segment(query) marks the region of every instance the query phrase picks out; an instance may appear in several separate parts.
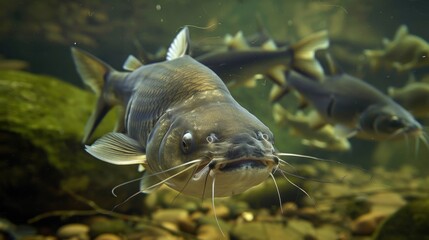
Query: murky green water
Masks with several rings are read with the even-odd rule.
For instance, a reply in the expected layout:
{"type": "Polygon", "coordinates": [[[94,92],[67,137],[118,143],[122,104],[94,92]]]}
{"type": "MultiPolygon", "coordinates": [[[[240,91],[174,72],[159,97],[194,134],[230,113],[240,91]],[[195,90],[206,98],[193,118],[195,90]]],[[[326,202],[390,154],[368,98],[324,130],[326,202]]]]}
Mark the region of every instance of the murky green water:
{"type": "MultiPolygon", "coordinates": [[[[139,195],[118,207],[112,214],[109,210],[139,190],[137,181],[118,189],[118,199],[110,194],[111,187],[141,176],[133,166],[113,166],[103,163],[88,155],[80,142],[85,124],[95,101],[94,96],[85,90],[72,61],[70,47],[85,49],[117,69],[122,69],[122,65],[130,53],[146,63],[163,60],[169,45],[183,26],[189,26],[193,57],[225,48],[225,35],[241,31],[251,48],[261,49],[260,39],[273,39],[279,47],[290,46],[315,32],[327,30],[330,43],[328,51],[341,71],[361,79],[387,95],[389,87],[400,88],[415,82],[429,85],[429,31],[429,3],[423,0],[396,1],[334,1],[223,1],[68,1],[45,0],[41,1],[1,1],[0,6],[0,102],[4,107],[0,117],[0,173],[3,177],[0,183],[0,231],[6,239],[26,237],[34,240],[35,235],[69,238],[56,230],[70,223],[85,224],[81,230],[72,229],[72,235],[83,230],[78,239],[94,238],[105,232],[125,239],[216,239],[222,236],[216,223],[210,200],[188,198],[166,189],[147,196],[139,195]],[[368,50],[379,50],[383,56],[377,64],[368,50]],[[401,27],[409,32],[398,38],[401,27]]],[[[229,89],[236,100],[268,126],[274,134],[276,148],[281,152],[303,154],[330,160],[326,162],[315,160],[283,157],[297,168],[288,168],[290,179],[298,188],[278,174],[278,185],[283,204],[283,214],[280,210],[276,188],[270,179],[261,187],[232,198],[216,200],[218,217],[225,236],[231,239],[281,239],[287,235],[292,239],[371,239],[381,227],[381,223],[405,204],[417,200],[428,203],[429,147],[427,137],[429,101],[422,86],[422,97],[405,107],[410,109],[423,128],[419,137],[405,135],[397,140],[370,141],[354,137],[349,139],[350,149],[346,151],[327,150],[309,143],[300,135],[293,134],[289,123],[277,124],[273,117],[273,105],[268,99],[274,83],[264,76],[251,88],[243,86],[229,89]],[[422,107],[419,113],[412,111],[417,105],[422,107]]],[[[291,92],[278,102],[290,112],[297,113],[298,101],[291,92]]],[[[415,239],[428,236],[426,216],[416,222],[415,239]]],[[[100,136],[113,128],[115,116],[109,116],[95,135],[100,136]]],[[[404,223],[388,229],[411,229],[404,223]]],[[[427,212],[424,203],[414,205],[427,212]]],[[[317,56],[320,60],[324,56],[319,50],[317,56]]],[[[414,236],[406,232],[399,236],[414,236]]],[[[421,93],[410,93],[409,98],[421,93]]],[[[311,105],[303,111],[313,109],[311,105]]]]}

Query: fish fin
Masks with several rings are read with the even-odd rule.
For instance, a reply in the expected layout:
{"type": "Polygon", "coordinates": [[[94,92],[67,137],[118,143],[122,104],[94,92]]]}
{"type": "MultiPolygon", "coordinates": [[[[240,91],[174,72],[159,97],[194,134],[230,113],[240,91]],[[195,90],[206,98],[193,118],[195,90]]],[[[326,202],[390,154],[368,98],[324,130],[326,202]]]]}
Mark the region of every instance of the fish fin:
{"type": "Polygon", "coordinates": [[[402,24],[398,29],[396,32],[392,42],[394,42],[401,41],[404,37],[408,35],[408,27],[404,24],[402,24]]]}
{"type": "Polygon", "coordinates": [[[282,65],[278,65],[269,69],[267,73],[266,74],[273,82],[280,86],[282,86],[286,84],[285,67],[282,65]]]}
{"type": "Polygon", "coordinates": [[[116,71],[112,67],[105,63],[101,60],[89,53],[76,47],[72,47],[71,50],[72,55],[77,71],[85,84],[91,88],[93,92],[97,93],[98,99],[95,109],[92,114],[85,127],[83,141],[85,144],[91,136],[98,125],[106,114],[112,107],[103,97],[102,90],[106,82],[106,78],[110,72],[116,71]]]}
{"type": "Polygon", "coordinates": [[[273,110],[272,112],[274,121],[278,124],[283,124],[288,121],[288,116],[289,112],[282,106],[278,103],[277,103],[273,105],[273,110]]]}
{"type": "Polygon", "coordinates": [[[154,191],[159,188],[162,184],[159,184],[160,180],[159,178],[151,174],[146,170],[143,171],[143,176],[141,177],[140,186],[140,192],[146,193],[150,193],[154,191]],[[153,187],[154,186],[156,187],[153,187]]]}
{"type": "Polygon", "coordinates": [[[122,133],[113,133],[113,132],[105,135],[99,139],[91,145],[86,145],[85,150],[93,156],[103,161],[113,164],[119,165],[146,164],[146,157],[144,148],[135,140],[122,133]]]}
{"type": "Polygon", "coordinates": [[[356,135],[358,131],[356,130],[358,129],[352,129],[340,124],[336,124],[334,127],[334,129],[335,135],[341,138],[350,138],[356,135]]]}
{"type": "Polygon", "coordinates": [[[167,52],[167,58],[166,58],[168,61],[182,57],[185,55],[188,55],[190,50],[189,45],[190,40],[189,39],[189,30],[187,26],[185,26],[177,35],[175,39],[174,39],[167,52]]]}
{"type": "Polygon", "coordinates": [[[285,85],[281,86],[275,85],[273,85],[270,91],[269,96],[269,101],[273,103],[278,101],[285,95],[290,92],[290,87],[285,85]]]}
{"type": "Polygon", "coordinates": [[[320,31],[309,36],[303,39],[297,43],[292,46],[293,51],[292,68],[305,74],[313,77],[317,79],[322,79],[324,75],[323,68],[315,57],[315,52],[321,49],[325,49],[329,47],[329,42],[328,35],[327,31],[320,31]]]}
{"type": "Polygon", "coordinates": [[[143,66],[143,63],[134,56],[133,55],[129,55],[123,65],[123,69],[129,71],[133,71],[139,68],[139,67],[143,66]]]}
{"type": "Polygon", "coordinates": [[[263,50],[270,51],[274,51],[278,49],[276,44],[275,43],[272,39],[270,39],[267,41],[261,46],[263,50]]]}
{"type": "Polygon", "coordinates": [[[299,109],[303,109],[307,107],[309,104],[309,103],[305,97],[303,95],[296,91],[294,91],[294,94],[295,96],[298,100],[298,104],[297,108],[299,109]]]}
{"type": "Polygon", "coordinates": [[[77,71],[85,84],[91,88],[96,94],[100,94],[101,90],[102,90],[105,83],[105,76],[114,69],[108,65],[101,60],[89,53],[83,50],[76,47],[72,47],[71,50],[73,59],[76,66],[77,71]]]}
{"type": "Polygon", "coordinates": [[[383,46],[386,47],[392,42],[387,38],[383,38],[382,41],[383,46]]]}
{"type": "Polygon", "coordinates": [[[242,31],[238,31],[233,37],[231,35],[227,35],[225,38],[225,43],[230,50],[244,50],[249,49],[248,43],[247,42],[243,35],[242,31]]]}
{"type": "Polygon", "coordinates": [[[109,111],[112,107],[111,105],[107,104],[101,96],[100,96],[97,101],[96,105],[92,113],[85,126],[84,131],[84,136],[82,140],[82,143],[87,143],[89,139],[90,139],[96,128],[100,123],[104,117],[109,111]]]}
{"type": "Polygon", "coordinates": [[[243,86],[248,88],[252,88],[256,87],[257,83],[257,80],[261,79],[259,77],[259,75],[256,75],[254,76],[248,80],[244,82],[243,86]]]}
{"type": "Polygon", "coordinates": [[[330,76],[343,74],[344,73],[342,70],[332,57],[332,56],[329,52],[325,51],[324,51],[320,53],[322,54],[318,54],[318,56],[321,61],[320,61],[326,75],[330,75],[330,76]]]}
{"type": "Polygon", "coordinates": [[[309,127],[315,130],[318,130],[324,127],[327,123],[320,115],[317,111],[312,111],[307,115],[309,127]]]}

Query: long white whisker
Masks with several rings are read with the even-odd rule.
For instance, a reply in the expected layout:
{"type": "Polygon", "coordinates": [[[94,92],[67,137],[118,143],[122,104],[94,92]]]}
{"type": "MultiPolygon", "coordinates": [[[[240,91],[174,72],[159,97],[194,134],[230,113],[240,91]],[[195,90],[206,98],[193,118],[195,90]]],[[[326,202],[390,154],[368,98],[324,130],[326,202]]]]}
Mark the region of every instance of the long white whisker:
{"type": "Polygon", "coordinates": [[[277,159],[281,165],[282,162],[283,164],[288,166],[293,169],[296,170],[295,167],[286,161],[282,159],[277,156],[274,155],[273,157],[277,158],[277,159]]]}
{"type": "MultiPolygon", "coordinates": [[[[195,159],[197,160],[193,160],[165,170],[147,175],[147,177],[149,177],[164,173],[180,168],[190,164],[197,163],[203,161],[200,159],[195,159]]],[[[139,177],[141,178],[134,179],[120,184],[114,187],[111,191],[113,195],[113,196],[117,197],[117,194],[115,193],[117,189],[130,183],[132,183],[140,180],[143,178],[139,177]]]]}
{"type": "Polygon", "coordinates": [[[422,136],[421,134],[420,137],[419,137],[425,145],[428,151],[429,149],[429,147],[428,136],[426,132],[422,132],[422,136]]]}
{"type": "Polygon", "coordinates": [[[175,174],[153,185],[145,189],[143,189],[135,193],[119,204],[115,205],[112,211],[116,209],[118,207],[129,201],[131,199],[139,194],[145,192],[143,191],[148,190],[154,188],[179,175],[185,172],[195,166],[193,165],[190,166],[175,174]]]}
{"type": "MultiPolygon", "coordinates": [[[[331,180],[333,181],[326,180],[322,180],[314,178],[312,178],[295,174],[284,170],[282,169],[278,169],[284,174],[286,174],[290,176],[295,177],[299,179],[307,180],[316,182],[325,183],[340,183],[343,181],[337,181],[331,180]]],[[[347,176],[343,176],[343,180],[345,177],[347,176]]]]}
{"type": "Polygon", "coordinates": [[[178,198],[181,193],[182,195],[182,193],[187,186],[188,186],[189,182],[192,178],[199,166],[200,165],[196,165],[195,168],[190,175],[183,187],[174,198],[173,197],[172,203],[178,198]]]}
{"type": "Polygon", "coordinates": [[[283,156],[295,157],[304,158],[315,160],[321,161],[334,162],[339,163],[339,162],[331,160],[319,158],[307,155],[296,154],[292,153],[276,153],[276,155],[283,156]]]}
{"type": "Polygon", "coordinates": [[[114,206],[112,210],[113,211],[118,207],[124,204],[136,196],[141,193],[143,193],[143,191],[139,191],[133,194],[122,202],[114,206]]]}
{"type": "Polygon", "coordinates": [[[181,174],[194,167],[194,165],[192,165],[184,169],[179,172],[172,175],[165,179],[164,179],[161,181],[151,186],[147,187],[147,188],[142,190],[142,191],[144,190],[148,190],[156,187],[160,185],[177,176],[181,174]]]}
{"type": "Polygon", "coordinates": [[[215,183],[216,175],[213,176],[212,187],[212,206],[216,222],[221,233],[225,238],[225,235],[220,225],[217,215],[215,205],[215,199],[214,201],[215,197],[214,198],[215,194],[215,183]]]}
{"type": "Polygon", "coordinates": [[[270,175],[273,180],[278,196],[280,209],[282,214],[283,214],[282,201],[279,189],[277,183],[273,174],[271,172],[270,175]]]}
{"type": "Polygon", "coordinates": [[[142,177],[135,179],[127,181],[127,182],[122,183],[118,185],[113,188],[112,188],[111,192],[113,195],[113,196],[117,197],[117,194],[115,192],[117,188],[121,187],[130,183],[132,183],[138,181],[142,179],[142,177]]]}
{"type": "Polygon", "coordinates": [[[178,165],[162,171],[152,173],[146,176],[149,176],[147,177],[155,176],[159,174],[165,173],[182,167],[192,164],[202,162],[202,160],[201,159],[198,159],[194,160],[178,165]]]}
{"type": "Polygon", "coordinates": [[[312,201],[313,201],[314,204],[315,202],[315,200],[302,188],[294,183],[281,171],[280,172],[287,181],[291,184],[297,188],[302,192],[312,201]]]}

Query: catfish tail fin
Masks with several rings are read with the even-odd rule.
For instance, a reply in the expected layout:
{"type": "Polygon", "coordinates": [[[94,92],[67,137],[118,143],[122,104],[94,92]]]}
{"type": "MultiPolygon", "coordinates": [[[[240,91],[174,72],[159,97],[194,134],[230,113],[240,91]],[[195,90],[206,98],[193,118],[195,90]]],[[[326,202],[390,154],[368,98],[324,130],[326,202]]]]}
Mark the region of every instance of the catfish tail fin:
{"type": "Polygon", "coordinates": [[[112,104],[108,103],[104,97],[102,92],[106,83],[106,79],[110,72],[115,71],[112,67],[97,58],[89,53],[76,47],[72,47],[71,51],[73,58],[77,71],[85,84],[91,88],[93,92],[95,92],[98,98],[97,102],[92,114],[87,123],[84,130],[84,136],[82,142],[85,143],[88,141],[92,134],[103,118],[112,107],[112,104]]]}
{"type": "Polygon", "coordinates": [[[317,50],[329,48],[329,44],[328,33],[325,29],[324,31],[320,31],[310,35],[292,46],[293,52],[292,68],[297,71],[303,74],[319,80],[323,79],[324,73],[323,68],[315,57],[315,53],[317,50]]]}

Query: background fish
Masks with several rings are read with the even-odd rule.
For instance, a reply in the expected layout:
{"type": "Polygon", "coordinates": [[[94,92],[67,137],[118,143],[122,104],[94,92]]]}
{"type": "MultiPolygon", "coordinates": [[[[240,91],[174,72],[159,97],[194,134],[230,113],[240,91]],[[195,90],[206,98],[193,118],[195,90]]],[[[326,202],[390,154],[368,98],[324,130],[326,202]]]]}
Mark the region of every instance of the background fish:
{"type": "Polygon", "coordinates": [[[400,72],[407,71],[423,67],[429,67],[429,43],[419,36],[409,34],[408,29],[406,25],[401,25],[396,32],[395,37],[391,40],[383,39],[384,49],[378,50],[368,50],[364,51],[365,56],[367,57],[372,68],[376,69],[383,68],[394,69],[400,72]]]}
{"type": "Polygon", "coordinates": [[[328,123],[319,129],[315,129],[312,122],[313,122],[314,112],[311,112],[307,114],[300,112],[293,114],[288,111],[284,108],[277,102],[273,107],[273,117],[275,121],[279,124],[289,127],[292,135],[301,136],[303,145],[308,145],[317,148],[334,151],[347,151],[351,149],[351,146],[347,138],[338,136],[335,132],[334,127],[328,123]]]}
{"type": "MultiPolygon", "coordinates": [[[[320,31],[309,36],[295,44],[278,50],[273,41],[268,41],[260,48],[249,48],[244,44],[234,44],[242,46],[239,50],[233,51],[226,51],[212,52],[195,58],[197,60],[214,71],[229,87],[238,86],[255,86],[255,80],[260,79],[261,74],[267,76],[275,83],[281,86],[285,86],[286,82],[284,75],[284,71],[291,68],[309,75],[316,78],[321,78],[323,75],[323,71],[317,60],[314,57],[315,50],[328,48],[329,44],[326,31],[320,31]]],[[[242,40],[235,40],[235,42],[241,42],[245,41],[240,33],[234,37],[242,40]]]]}
{"type": "Polygon", "coordinates": [[[425,82],[412,82],[401,88],[388,87],[388,94],[397,102],[402,106],[412,113],[416,117],[429,117],[429,83],[425,82]]]}
{"type": "Polygon", "coordinates": [[[421,136],[422,126],[415,120],[413,116],[390,98],[365,82],[350,75],[343,73],[331,76],[326,76],[321,82],[317,82],[291,70],[288,76],[290,85],[306,98],[315,108],[321,116],[320,127],[325,123],[333,124],[336,128],[337,133],[341,136],[356,136],[362,138],[374,140],[382,140],[398,138],[402,138],[405,136],[421,136]]]}

